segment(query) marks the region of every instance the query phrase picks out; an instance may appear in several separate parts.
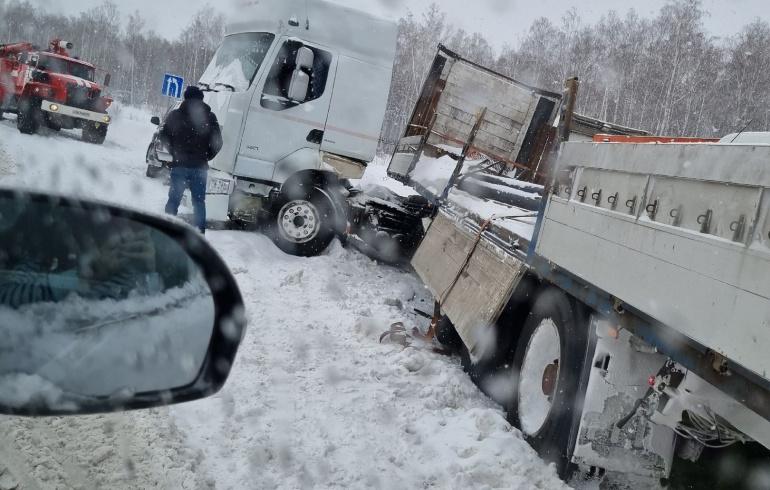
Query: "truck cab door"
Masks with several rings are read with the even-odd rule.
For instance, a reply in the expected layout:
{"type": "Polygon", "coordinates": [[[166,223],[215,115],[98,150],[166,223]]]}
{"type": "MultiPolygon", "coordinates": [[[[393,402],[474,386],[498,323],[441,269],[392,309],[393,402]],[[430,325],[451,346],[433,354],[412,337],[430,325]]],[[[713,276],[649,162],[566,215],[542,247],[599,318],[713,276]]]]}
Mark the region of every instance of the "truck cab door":
{"type": "Polygon", "coordinates": [[[239,176],[274,182],[283,182],[288,176],[297,171],[320,166],[319,152],[323,138],[331,100],[334,75],[336,71],[337,57],[330,52],[305,42],[284,37],[280,42],[267,74],[260,83],[251,101],[234,173],[239,176]]]}
{"type": "Polygon", "coordinates": [[[255,86],[261,78],[264,65],[270,58],[275,46],[275,34],[267,32],[247,32],[227,36],[217,50],[209,65],[201,76],[199,84],[205,91],[205,101],[216,115],[221,128],[224,142],[222,150],[211,163],[212,168],[229,173],[233,172],[245,116],[248,112],[255,86]]]}

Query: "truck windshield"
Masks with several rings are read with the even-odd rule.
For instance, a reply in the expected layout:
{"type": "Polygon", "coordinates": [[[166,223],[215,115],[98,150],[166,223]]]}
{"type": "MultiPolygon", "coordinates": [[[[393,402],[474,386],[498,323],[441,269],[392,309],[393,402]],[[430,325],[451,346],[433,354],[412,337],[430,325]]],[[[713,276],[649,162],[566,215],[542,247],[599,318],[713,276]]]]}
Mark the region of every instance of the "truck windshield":
{"type": "Polygon", "coordinates": [[[77,77],[90,81],[94,81],[95,76],[93,67],[82,64],[68,61],[58,57],[45,55],[41,55],[38,64],[38,68],[44,70],[54,73],[70,74],[77,77]]]}
{"type": "Polygon", "coordinates": [[[70,73],[71,75],[90,81],[95,81],[95,76],[94,69],[86,65],[81,64],[77,63],[69,63],[70,73]]]}
{"type": "Polygon", "coordinates": [[[200,78],[201,82],[213,87],[217,84],[221,86],[229,86],[236,91],[244,91],[248,89],[263,61],[275,37],[272,33],[244,33],[229,36],[225,38],[208,67],[200,78]]]}

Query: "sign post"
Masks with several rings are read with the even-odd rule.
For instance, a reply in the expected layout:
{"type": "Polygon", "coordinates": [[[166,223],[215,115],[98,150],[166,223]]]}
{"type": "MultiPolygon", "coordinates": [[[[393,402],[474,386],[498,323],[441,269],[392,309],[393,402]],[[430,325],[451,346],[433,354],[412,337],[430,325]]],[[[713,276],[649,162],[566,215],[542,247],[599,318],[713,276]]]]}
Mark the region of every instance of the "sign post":
{"type": "Polygon", "coordinates": [[[182,98],[184,85],[184,78],[174,75],[166,73],[164,77],[162,89],[162,95],[175,98],[177,99],[182,98]]]}

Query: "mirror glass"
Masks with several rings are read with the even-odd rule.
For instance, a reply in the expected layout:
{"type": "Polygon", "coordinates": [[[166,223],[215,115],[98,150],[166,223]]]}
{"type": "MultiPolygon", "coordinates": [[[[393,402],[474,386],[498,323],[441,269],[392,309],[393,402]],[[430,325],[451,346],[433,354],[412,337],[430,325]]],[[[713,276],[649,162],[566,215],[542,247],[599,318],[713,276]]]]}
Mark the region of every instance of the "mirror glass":
{"type": "Polygon", "coordinates": [[[77,410],[78,402],[100,397],[122,398],[141,393],[184,387],[196,380],[207,353],[215,321],[213,296],[201,270],[177,242],[154,227],[112,214],[108,207],[80,207],[77,203],[0,194],[0,365],[0,404],[21,409],[37,406],[58,410],[77,410]]]}
{"type": "Polygon", "coordinates": [[[299,70],[294,70],[289,88],[288,98],[295,102],[303,102],[306,100],[308,91],[310,84],[310,76],[304,72],[299,70]]]}

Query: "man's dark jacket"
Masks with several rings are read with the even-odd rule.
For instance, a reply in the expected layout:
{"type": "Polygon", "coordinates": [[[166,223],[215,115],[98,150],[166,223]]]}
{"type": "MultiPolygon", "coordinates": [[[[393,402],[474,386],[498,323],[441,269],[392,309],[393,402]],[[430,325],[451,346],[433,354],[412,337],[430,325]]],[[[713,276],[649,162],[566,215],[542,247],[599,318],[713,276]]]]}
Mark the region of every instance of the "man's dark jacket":
{"type": "Polygon", "coordinates": [[[200,168],[207,167],[209,161],[213,159],[221,149],[223,144],[221,132],[216,116],[205,102],[198,99],[190,99],[184,101],[179,108],[171,112],[167,117],[160,134],[161,139],[168,147],[173,158],[173,166],[189,168],[200,168]]]}

